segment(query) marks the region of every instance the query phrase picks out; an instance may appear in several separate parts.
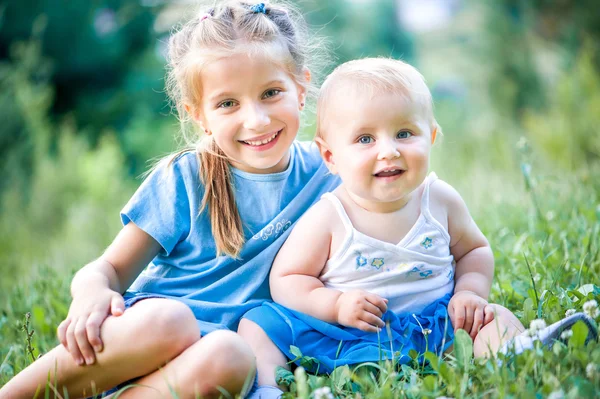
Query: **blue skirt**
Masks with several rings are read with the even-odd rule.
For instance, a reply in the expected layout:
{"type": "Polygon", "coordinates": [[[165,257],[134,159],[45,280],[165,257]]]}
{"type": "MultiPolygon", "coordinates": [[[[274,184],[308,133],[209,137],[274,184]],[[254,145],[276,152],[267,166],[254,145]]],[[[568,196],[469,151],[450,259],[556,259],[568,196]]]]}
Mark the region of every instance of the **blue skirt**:
{"type": "MultiPolygon", "coordinates": [[[[400,364],[410,363],[409,351],[414,350],[421,355],[427,351],[439,354],[451,346],[453,342],[454,335],[447,309],[451,294],[448,294],[429,305],[419,314],[406,313],[398,314],[388,311],[382,316],[387,325],[379,333],[367,332],[357,329],[329,323],[282,306],[276,303],[266,303],[247,312],[244,317],[258,324],[281,351],[291,360],[297,357],[290,352],[290,346],[298,347],[303,355],[315,358],[318,363],[311,372],[331,373],[336,367],[383,360],[391,360],[400,364]]],[[[298,359],[295,364],[301,364],[298,359]]]]}

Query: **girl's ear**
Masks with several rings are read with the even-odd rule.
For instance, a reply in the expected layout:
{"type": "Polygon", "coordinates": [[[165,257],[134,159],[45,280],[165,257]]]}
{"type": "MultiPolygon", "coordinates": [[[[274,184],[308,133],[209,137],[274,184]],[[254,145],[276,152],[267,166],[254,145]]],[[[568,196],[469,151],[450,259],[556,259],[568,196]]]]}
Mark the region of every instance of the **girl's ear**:
{"type": "Polygon", "coordinates": [[[206,127],[203,116],[201,113],[199,108],[191,106],[190,104],[184,104],[185,109],[186,111],[195,122],[198,123],[205,133],[205,134],[209,135],[211,134],[210,130],[206,127]]]}
{"type": "Polygon", "coordinates": [[[303,68],[302,75],[302,79],[304,80],[300,83],[302,84],[297,84],[298,96],[299,109],[301,110],[304,108],[306,101],[306,88],[310,84],[311,78],[311,73],[309,69],[307,68],[303,68]]]}
{"type": "Polygon", "coordinates": [[[333,154],[328,144],[320,137],[316,137],[315,140],[322,158],[324,161],[329,171],[333,174],[338,174],[334,159],[333,154]]]}
{"type": "Polygon", "coordinates": [[[435,142],[437,134],[438,128],[439,127],[435,126],[432,132],[431,137],[431,144],[433,145],[435,142]]]}

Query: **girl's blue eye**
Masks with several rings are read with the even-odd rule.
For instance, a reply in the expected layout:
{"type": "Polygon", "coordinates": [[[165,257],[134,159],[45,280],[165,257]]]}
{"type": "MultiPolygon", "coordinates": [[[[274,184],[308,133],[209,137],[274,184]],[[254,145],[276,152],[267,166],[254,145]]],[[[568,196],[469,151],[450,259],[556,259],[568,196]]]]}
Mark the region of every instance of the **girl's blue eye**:
{"type": "Polygon", "coordinates": [[[372,137],[368,136],[363,136],[359,138],[358,142],[361,144],[368,144],[372,143],[373,139],[372,137]]]}
{"type": "Polygon", "coordinates": [[[409,131],[401,131],[397,133],[397,138],[401,139],[405,139],[411,137],[412,135],[413,134],[409,131]]]}
{"type": "Polygon", "coordinates": [[[218,108],[229,108],[234,106],[235,105],[234,101],[230,100],[227,100],[220,103],[219,102],[218,108]]]}
{"type": "Polygon", "coordinates": [[[264,98],[268,98],[273,97],[281,93],[281,90],[277,89],[270,89],[266,91],[263,96],[264,98]]]}

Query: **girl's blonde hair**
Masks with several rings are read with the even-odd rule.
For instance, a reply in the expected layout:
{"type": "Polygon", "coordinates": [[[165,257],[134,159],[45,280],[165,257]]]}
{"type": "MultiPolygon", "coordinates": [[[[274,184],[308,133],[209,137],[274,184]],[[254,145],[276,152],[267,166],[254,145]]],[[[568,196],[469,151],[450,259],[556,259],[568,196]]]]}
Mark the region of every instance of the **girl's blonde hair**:
{"type": "Polygon", "coordinates": [[[321,88],[317,104],[317,136],[324,139],[325,121],[327,113],[328,104],[339,100],[332,97],[338,94],[337,89],[341,86],[356,88],[360,91],[360,95],[372,95],[383,92],[387,93],[394,92],[404,96],[411,102],[416,104],[423,110],[431,125],[432,131],[436,131],[437,135],[441,135],[441,128],[434,117],[432,96],[423,76],[416,68],[402,61],[389,58],[367,58],[350,61],[340,65],[326,78],[321,88]]]}
{"type": "Polygon", "coordinates": [[[256,4],[239,1],[218,1],[214,6],[196,15],[173,32],[168,43],[168,71],[166,79],[167,92],[177,111],[186,148],[171,156],[169,165],[181,154],[193,149],[198,157],[200,178],[205,189],[200,207],[200,212],[208,209],[212,232],[216,246],[217,256],[224,254],[237,258],[245,242],[242,222],[235,201],[228,159],[210,136],[202,137],[191,117],[202,104],[201,72],[203,66],[210,62],[233,53],[241,53],[264,56],[281,66],[293,77],[297,84],[304,86],[310,95],[314,89],[306,81],[304,74],[309,65],[309,58],[313,59],[320,47],[316,40],[310,47],[307,42],[307,30],[299,12],[289,5],[256,4]]]}

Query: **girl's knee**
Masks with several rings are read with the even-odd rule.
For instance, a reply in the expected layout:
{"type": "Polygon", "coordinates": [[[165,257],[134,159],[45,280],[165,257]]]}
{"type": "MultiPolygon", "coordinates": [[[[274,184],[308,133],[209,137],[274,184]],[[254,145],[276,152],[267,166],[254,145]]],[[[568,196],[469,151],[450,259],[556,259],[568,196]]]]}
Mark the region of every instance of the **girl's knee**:
{"type": "Polygon", "coordinates": [[[200,338],[200,333],[198,325],[193,313],[187,305],[175,300],[153,298],[141,301],[131,308],[137,310],[137,318],[141,321],[137,324],[136,333],[140,339],[147,337],[150,344],[161,350],[166,350],[176,355],[190,346],[200,338]]]}
{"type": "Polygon", "coordinates": [[[212,381],[228,390],[231,393],[240,392],[247,378],[252,377],[256,369],[256,362],[255,357],[249,345],[237,334],[231,331],[219,330],[206,335],[202,340],[203,355],[211,360],[211,369],[212,381]]]}

